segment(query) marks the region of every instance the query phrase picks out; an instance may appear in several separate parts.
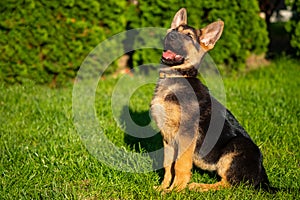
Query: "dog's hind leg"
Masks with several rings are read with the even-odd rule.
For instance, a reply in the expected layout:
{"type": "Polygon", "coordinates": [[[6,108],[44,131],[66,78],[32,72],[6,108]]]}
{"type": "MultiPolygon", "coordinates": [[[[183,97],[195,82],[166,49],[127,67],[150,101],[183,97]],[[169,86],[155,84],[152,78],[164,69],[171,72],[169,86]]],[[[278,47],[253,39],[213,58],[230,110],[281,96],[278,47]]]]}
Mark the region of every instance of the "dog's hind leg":
{"type": "Polygon", "coordinates": [[[218,190],[222,189],[229,188],[231,185],[228,180],[228,172],[231,167],[233,160],[237,154],[235,152],[233,153],[229,153],[221,157],[217,164],[217,171],[220,177],[221,177],[221,181],[218,182],[214,184],[210,184],[194,183],[189,184],[189,188],[190,190],[203,191],[201,192],[212,190],[218,190]]]}
{"type": "Polygon", "coordinates": [[[193,190],[203,192],[211,190],[218,190],[228,188],[231,186],[225,178],[222,178],[222,180],[216,183],[212,184],[193,183],[189,184],[189,186],[188,186],[190,190],[193,190]]]}

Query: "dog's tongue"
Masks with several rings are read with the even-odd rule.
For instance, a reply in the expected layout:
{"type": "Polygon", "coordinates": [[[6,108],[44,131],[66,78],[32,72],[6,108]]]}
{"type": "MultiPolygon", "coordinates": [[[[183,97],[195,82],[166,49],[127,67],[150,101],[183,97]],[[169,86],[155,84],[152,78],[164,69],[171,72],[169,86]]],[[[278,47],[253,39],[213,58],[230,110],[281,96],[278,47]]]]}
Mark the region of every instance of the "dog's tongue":
{"type": "Polygon", "coordinates": [[[164,56],[162,57],[168,60],[174,60],[176,56],[177,55],[173,52],[169,50],[165,51],[164,51],[162,56],[164,56]]]}

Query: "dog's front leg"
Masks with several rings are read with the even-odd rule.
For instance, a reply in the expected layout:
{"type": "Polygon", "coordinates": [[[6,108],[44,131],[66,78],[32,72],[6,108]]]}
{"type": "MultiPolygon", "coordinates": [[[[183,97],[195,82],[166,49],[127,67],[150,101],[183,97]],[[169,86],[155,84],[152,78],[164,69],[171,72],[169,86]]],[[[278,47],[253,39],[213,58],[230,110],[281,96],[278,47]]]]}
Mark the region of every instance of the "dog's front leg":
{"type": "Polygon", "coordinates": [[[164,178],[160,186],[156,187],[157,190],[162,191],[166,190],[170,185],[174,175],[174,166],[175,152],[174,147],[170,145],[165,141],[163,142],[164,146],[164,178]]]}
{"type": "Polygon", "coordinates": [[[195,140],[183,138],[180,138],[178,144],[177,160],[175,162],[174,166],[175,176],[172,185],[167,189],[170,190],[182,191],[186,187],[190,180],[191,176],[191,171],[193,163],[193,157],[196,143],[195,140]]]}

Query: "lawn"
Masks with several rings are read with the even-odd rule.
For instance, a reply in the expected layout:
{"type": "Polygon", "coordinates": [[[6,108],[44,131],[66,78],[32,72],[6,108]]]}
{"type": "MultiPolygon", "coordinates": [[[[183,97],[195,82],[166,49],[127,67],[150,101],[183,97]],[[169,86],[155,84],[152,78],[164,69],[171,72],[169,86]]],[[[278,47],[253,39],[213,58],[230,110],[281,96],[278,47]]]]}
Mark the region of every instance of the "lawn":
{"type": "MultiPolygon", "coordinates": [[[[0,199],[215,199],[260,199],[297,199],[300,195],[300,127],[300,89],[300,62],[284,58],[275,61],[269,66],[245,73],[241,73],[224,77],[224,81],[226,92],[226,105],[246,129],[262,151],[264,156],[264,162],[271,184],[275,187],[282,188],[275,194],[269,194],[243,185],[230,189],[213,192],[200,193],[188,191],[163,195],[152,188],[161,182],[162,170],[152,171],[145,173],[133,173],[121,171],[108,166],[89,153],[76,130],[73,123],[72,102],[72,86],[58,89],[51,89],[45,86],[38,86],[29,81],[22,85],[7,85],[0,82],[0,173],[0,199]]],[[[106,76],[97,89],[96,100],[96,111],[100,125],[108,139],[116,146],[131,152],[145,152],[152,148],[158,148],[161,144],[159,135],[148,139],[138,139],[128,136],[118,126],[111,111],[111,95],[118,80],[106,76]]],[[[131,98],[129,104],[131,114],[140,125],[149,123],[148,111],[149,103],[153,94],[154,84],[148,84],[138,89],[131,98]]],[[[198,170],[193,170],[192,181],[211,183],[217,181],[216,175],[198,170]]]]}

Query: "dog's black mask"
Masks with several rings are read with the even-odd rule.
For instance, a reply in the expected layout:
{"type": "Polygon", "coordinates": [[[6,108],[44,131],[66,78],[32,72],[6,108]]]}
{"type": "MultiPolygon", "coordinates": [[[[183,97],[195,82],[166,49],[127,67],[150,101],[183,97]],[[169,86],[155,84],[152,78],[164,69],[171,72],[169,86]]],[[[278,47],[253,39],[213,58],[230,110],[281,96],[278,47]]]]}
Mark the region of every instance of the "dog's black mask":
{"type": "Polygon", "coordinates": [[[179,33],[175,30],[173,30],[167,34],[164,40],[164,49],[163,54],[161,59],[162,63],[166,65],[171,66],[179,65],[183,63],[187,53],[184,47],[184,40],[188,40],[188,36],[179,33]]]}

